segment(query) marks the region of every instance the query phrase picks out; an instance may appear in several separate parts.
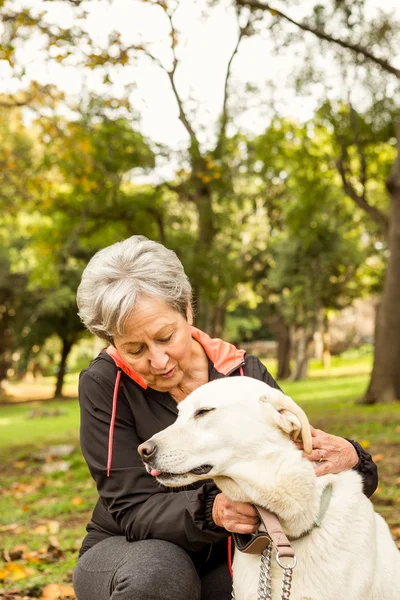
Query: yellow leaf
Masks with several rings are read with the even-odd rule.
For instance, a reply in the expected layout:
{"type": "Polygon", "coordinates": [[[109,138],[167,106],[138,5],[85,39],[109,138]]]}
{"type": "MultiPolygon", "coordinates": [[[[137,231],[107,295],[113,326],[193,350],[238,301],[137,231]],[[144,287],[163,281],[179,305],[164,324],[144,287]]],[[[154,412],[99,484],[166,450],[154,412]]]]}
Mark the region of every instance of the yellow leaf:
{"type": "Polygon", "coordinates": [[[24,566],[24,565],[17,564],[13,562],[8,562],[0,572],[0,580],[4,580],[6,579],[12,581],[17,581],[28,577],[33,574],[33,570],[24,566]]]}
{"type": "Polygon", "coordinates": [[[27,465],[28,464],[27,461],[16,461],[13,466],[18,469],[24,469],[27,465]]]}
{"type": "Polygon", "coordinates": [[[79,506],[83,504],[84,502],[83,498],[81,497],[74,497],[71,502],[74,506],[79,506]]]}
{"type": "Polygon", "coordinates": [[[45,535],[48,533],[48,529],[46,525],[40,525],[38,526],[32,530],[32,533],[36,535],[45,535]]]}
{"type": "Polygon", "coordinates": [[[369,448],[371,444],[368,440],[361,440],[360,443],[361,446],[365,449],[369,448]]]}

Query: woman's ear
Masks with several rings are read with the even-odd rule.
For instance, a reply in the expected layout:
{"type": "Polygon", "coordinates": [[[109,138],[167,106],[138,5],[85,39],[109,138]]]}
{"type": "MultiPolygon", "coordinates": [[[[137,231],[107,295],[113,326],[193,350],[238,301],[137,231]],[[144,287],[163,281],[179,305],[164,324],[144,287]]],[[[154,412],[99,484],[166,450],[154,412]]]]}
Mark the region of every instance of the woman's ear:
{"type": "Polygon", "coordinates": [[[193,325],[193,313],[192,308],[189,302],[186,313],[187,319],[189,325],[193,325]]]}

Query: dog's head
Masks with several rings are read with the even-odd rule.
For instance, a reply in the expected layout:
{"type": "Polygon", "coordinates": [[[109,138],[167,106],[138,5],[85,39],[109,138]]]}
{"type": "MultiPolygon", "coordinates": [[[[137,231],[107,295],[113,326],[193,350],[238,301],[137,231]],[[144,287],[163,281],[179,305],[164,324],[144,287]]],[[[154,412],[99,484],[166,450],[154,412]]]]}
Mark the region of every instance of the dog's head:
{"type": "Polygon", "coordinates": [[[261,453],[268,454],[292,446],[291,438],[295,440],[302,438],[305,451],[311,453],[312,445],[309,423],[303,410],[288,396],[260,381],[247,377],[232,377],[217,380],[203,385],[190,394],[179,406],[179,414],[175,423],[139,446],[138,450],[149,473],[157,478],[160,483],[169,486],[184,486],[198,480],[222,476],[233,477],[233,472],[239,463],[248,462],[261,453]]]}

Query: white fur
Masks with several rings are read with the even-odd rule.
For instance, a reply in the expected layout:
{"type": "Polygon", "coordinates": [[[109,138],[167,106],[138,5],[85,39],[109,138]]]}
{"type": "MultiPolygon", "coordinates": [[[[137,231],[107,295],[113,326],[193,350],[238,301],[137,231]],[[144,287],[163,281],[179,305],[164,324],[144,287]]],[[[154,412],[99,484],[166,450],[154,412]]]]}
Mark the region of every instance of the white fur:
{"type": "MultiPolygon", "coordinates": [[[[372,504],[362,492],[361,477],[354,471],[320,477],[315,476],[313,464],[305,459],[289,437],[287,417],[275,411],[277,392],[264,383],[247,377],[223,378],[203,385],[192,393],[179,406],[179,414],[176,423],[151,438],[157,445],[157,453],[150,467],[163,471],[176,474],[168,479],[160,477],[162,484],[173,486],[186,485],[197,480],[212,478],[223,492],[233,500],[257,504],[277,514],[286,534],[291,537],[299,536],[311,527],[318,514],[322,489],[330,482],[333,487],[332,498],[321,525],[302,538],[291,542],[298,560],[294,572],[290,600],[400,600],[400,556],[385,522],[374,510],[372,504]],[[209,473],[198,476],[191,474],[190,470],[204,464],[214,465],[209,473]],[[214,409],[196,417],[198,409],[214,409]]],[[[235,552],[234,565],[234,584],[236,600],[256,600],[261,557],[235,552]]],[[[272,577],[272,599],[280,599],[282,571],[273,558],[272,577]]]]}

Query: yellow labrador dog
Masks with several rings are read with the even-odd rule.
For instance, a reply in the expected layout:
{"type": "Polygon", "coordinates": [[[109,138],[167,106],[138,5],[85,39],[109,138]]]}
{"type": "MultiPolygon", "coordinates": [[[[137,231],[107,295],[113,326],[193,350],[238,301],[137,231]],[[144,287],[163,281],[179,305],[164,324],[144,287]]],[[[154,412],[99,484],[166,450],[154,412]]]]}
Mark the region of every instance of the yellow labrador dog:
{"type": "MultiPolygon", "coordinates": [[[[210,382],[195,390],[179,406],[179,414],[176,422],[140,446],[139,450],[149,473],[156,475],[159,482],[167,486],[187,485],[201,479],[212,478],[220,489],[234,501],[247,502],[261,506],[276,514],[295,552],[297,565],[293,572],[290,600],[400,600],[400,554],[393,541],[387,524],[374,510],[372,504],[362,492],[361,476],[354,471],[316,477],[312,463],[305,459],[291,439],[301,435],[305,449],[311,451],[311,440],[309,424],[303,411],[288,397],[264,383],[247,377],[233,377],[210,382]],[[327,486],[333,491],[320,526],[314,526],[320,511],[321,499],[327,486]]],[[[256,600],[261,557],[235,552],[233,569],[236,600],[256,600]]],[[[282,572],[273,559],[272,566],[272,598],[280,598],[282,572]]]]}

